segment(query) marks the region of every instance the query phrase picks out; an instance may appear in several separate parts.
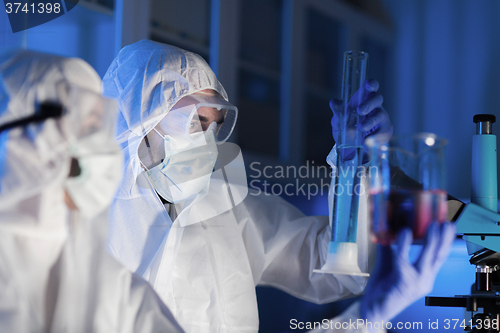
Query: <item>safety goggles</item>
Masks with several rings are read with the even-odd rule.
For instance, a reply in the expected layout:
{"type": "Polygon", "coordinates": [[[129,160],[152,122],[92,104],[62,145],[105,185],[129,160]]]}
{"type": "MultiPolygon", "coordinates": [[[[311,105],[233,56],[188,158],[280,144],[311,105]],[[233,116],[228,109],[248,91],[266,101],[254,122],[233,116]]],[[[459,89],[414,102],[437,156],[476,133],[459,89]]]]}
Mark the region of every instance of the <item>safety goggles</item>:
{"type": "Polygon", "coordinates": [[[174,137],[192,140],[192,134],[207,130],[211,123],[215,122],[217,125],[215,131],[215,136],[217,144],[222,144],[228,139],[232,132],[236,123],[238,112],[237,108],[220,97],[208,95],[201,93],[195,93],[184,97],[178,101],[162,120],[160,123],[160,127],[163,132],[174,137]]]}

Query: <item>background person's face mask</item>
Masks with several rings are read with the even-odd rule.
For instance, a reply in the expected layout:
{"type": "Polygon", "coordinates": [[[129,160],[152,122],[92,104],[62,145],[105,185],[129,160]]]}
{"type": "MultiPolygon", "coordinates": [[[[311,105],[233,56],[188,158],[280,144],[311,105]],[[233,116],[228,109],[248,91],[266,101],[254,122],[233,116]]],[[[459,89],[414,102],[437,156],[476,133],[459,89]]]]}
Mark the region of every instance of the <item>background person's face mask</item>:
{"type": "Polygon", "coordinates": [[[112,154],[93,155],[79,158],[78,162],[81,169],[81,174],[76,177],[71,177],[66,180],[65,187],[67,192],[82,215],[87,217],[92,218],[104,211],[108,207],[111,202],[117,186],[121,179],[121,169],[122,159],[120,154],[110,155],[112,154]]]}
{"type": "Polygon", "coordinates": [[[162,135],[155,128],[154,131],[163,139],[164,147],[165,157],[161,163],[155,166],[150,169],[146,169],[146,173],[156,191],[162,198],[171,203],[178,203],[193,198],[205,188],[209,184],[211,176],[218,154],[215,136],[216,123],[212,123],[206,131],[199,132],[191,134],[191,140],[178,139],[168,135],[162,135]]]}
{"type": "Polygon", "coordinates": [[[65,181],[65,190],[82,215],[88,218],[92,218],[105,211],[111,203],[122,176],[123,158],[119,147],[114,138],[114,133],[116,114],[116,104],[113,100],[109,100],[93,92],[73,87],[70,92],[68,103],[71,107],[72,122],[78,124],[77,130],[68,134],[71,145],[71,156],[77,161],[78,171],[75,175],[72,168],[69,178],[65,181]]]}

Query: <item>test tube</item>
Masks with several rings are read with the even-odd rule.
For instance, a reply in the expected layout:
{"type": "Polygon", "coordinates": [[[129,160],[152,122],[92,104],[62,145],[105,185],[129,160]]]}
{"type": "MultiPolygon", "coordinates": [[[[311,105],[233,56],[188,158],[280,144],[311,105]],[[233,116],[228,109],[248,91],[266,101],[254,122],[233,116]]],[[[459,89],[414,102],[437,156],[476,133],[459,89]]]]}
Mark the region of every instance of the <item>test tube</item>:
{"type": "Polygon", "coordinates": [[[364,175],[361,168],[363,160],[363,134],[359,128],[361,119],[356,110],[358,104],[363,98],[360,89],[365,80],[368,60],[368,53],[360,51],[346,51],[344,55],[344,68],[342,84],[342,107],[340,111],[340,134],[336,146],[337,159],[336,161],[337,171],[334,176],[333,189],[333,205],[331,215],[331,240],[329,244],[327,260],[321,269],[313,272],[366,276],[369,274],[362,273],[357,264],[357,245],[356,243],[359,197],[363,190],[362,179],[364,175]]]}
{"type": "Polygon", "coordinates": [[[359,90],[365,80],[368,60],[368,53],[360,51],[349,51],[344,53],[344,68],[342,90],[342,108],[340,114],[340,135],[337,144],[337,171],[334,189],[334,204],[332,213],[333,219],[331,241],[336,242],[345,242],[356,243],[359,194],[362,189],[360,169],[363,157],[363,138],[358,126],[361,119],[357,112],[356,107],[363,98],[359,90]]]}
{"type": "Polygon", "coordinates": [[[339,140],[336,143],[337,147],[356,146],[362,146],[363,142],[362,132],[358,130],[358,124],[361,119],[353,105],[358,105],[364,96],[359,93],[355,94],[361,87],[366,78],[366,73],[368,62],[368,53],[361,51],[348,51],[344,53],[344,64],[341,97],[342,95],[342,108],[340,114],[341,123],[339,140]]]}

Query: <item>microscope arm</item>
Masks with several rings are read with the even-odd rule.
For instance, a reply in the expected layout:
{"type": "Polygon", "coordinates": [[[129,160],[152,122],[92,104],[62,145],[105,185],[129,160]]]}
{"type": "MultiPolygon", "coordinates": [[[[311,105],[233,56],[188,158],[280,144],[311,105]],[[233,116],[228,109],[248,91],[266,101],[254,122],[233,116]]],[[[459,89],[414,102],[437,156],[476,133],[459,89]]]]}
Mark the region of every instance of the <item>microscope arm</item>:
{"type": "Polygon", "coordinates": [[[463,234],[463,239],[466,240],[469,253],[470,255],[484,248],[486,248],[496,252],[500,252],[500,214],[487,209],[472,203],[468,203],[460,214],[456,222],[458,234],[463,234]],[[471,246],[468,245],[472,242],[471,246]]]}

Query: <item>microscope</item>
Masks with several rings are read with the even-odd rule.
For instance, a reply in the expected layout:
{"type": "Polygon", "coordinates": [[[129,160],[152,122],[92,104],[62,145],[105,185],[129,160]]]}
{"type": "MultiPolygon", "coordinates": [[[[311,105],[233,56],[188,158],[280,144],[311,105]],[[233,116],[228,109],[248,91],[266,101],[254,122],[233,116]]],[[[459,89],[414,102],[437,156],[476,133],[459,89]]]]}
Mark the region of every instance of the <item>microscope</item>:
{"type": "Polygon", "coordinates": [[[455,307],[462,307],[471,313],[471,318],[464,318],[465,325],[462,326],[466,332],[500,332],[500,214],[498,214],[496,137],[493,133],[492,125],[496,120],[495,115],[485,114],[477,114],[473,119],[476,124],[476,133],[473,137],[472,156],[471,203],[465,204],[458,200],[448,200],[448,216],[451,221],[456,221],[457,231],[466,242],[471,265],[475,265],[475,283],[471,286],[471,295],[457,295],[453,297],[426,297],[425,302],[426,306],[455,307]]]}

